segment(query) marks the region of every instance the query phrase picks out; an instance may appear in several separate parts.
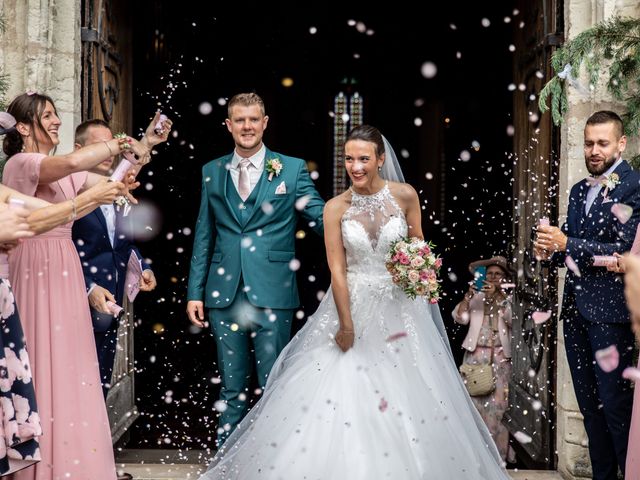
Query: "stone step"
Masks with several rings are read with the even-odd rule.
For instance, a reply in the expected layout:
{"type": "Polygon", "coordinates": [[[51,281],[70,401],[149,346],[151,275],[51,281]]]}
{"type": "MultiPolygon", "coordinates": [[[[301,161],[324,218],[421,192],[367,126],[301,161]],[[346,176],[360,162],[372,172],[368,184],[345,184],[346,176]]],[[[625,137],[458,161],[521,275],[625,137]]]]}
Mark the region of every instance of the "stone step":
{"type": "MultiPolygon", "coordinates": [[[[196,480],[206,470],[206,466],[198,464],[119,464],[118,468],[132,475],[135,480],[196,480]]],[[[556,471],[510,470],[509,473],[513,480],[562,480],[562,478],[556,471]]]]}
{"type": "MultiPolygon", "coordinates": [[[[196,480],[206,469],[206,465],[211,457],[203,451],[199,450],[150,449],[124,449],[117,452],[116,458],[118,471],[123,471],[131,474],[135,480],[196,480]]],[[[508,471],[513,480],[563,480],[556,471],[526,470],[513,469],[508,471]]]]}

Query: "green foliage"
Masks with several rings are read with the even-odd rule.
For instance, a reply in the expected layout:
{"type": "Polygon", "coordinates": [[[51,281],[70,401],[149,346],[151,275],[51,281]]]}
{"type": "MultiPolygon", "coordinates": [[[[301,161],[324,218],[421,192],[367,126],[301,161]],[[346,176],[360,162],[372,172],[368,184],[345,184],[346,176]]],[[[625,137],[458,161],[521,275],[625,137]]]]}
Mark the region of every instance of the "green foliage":
{"type": "Polygon", "coordinates": [[[0,111],[4,111],[6,108],[6,96],[5,96],[9,86],[9,78],[7,74],[3,72],[0,67],[0,111]]]}
{"type": "MultiPolygon", "coordinates": [[[[580,69],[584,68],[588,76],[591,89],[595,88],[601,75],[608,75],[606,87],[613,97],[625,105],[626,111],[623,115],[625,126],[625,133],[630,136],[638,135],[640,128],[640,19],[621,17],[614,17],[595,26],[581,33],[556,51],[552,57],[552,67],[557,74],[540,90],[539,107],[544,114],[550,107],[554,124],[559,125],[568,108],[566,89],[567,82],[577,85],[575,80],[579,75],[580,69]],[[563,79],[564,73],[570,64],[570,74],[563,79]]],[[[635,156],[633,160],[640,166],[640,156],[635,156]]]]}

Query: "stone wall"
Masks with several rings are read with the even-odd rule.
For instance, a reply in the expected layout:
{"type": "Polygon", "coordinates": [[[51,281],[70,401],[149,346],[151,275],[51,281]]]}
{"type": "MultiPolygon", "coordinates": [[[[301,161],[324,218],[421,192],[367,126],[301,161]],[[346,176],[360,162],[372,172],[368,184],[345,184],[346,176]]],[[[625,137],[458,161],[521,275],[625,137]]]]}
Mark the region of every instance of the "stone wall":
{"type": "MultiPolygon", "coordinates": [[[[568,92],[569,109],[561,129],[560,192],[560,213],[559,224],[563,222],[566,216],[569,190],[572,185],[588,175],[584,162],[583,147],[583,135],[584,123],[591,113],[603,109],[621,110],[601,84],[594,90],[589,89],[588,81],[584,75],[578,80],[584,88],[570,88],[568,92]]],[[[557,412],[557,435],[558,469],[564,479],[591,478],[591,474],[586,435],[572,385],[571,376],[566,358],[561,324],[558,333],[557,412]]],[[[570,39],[599,22],[616,15],[640,17],[640,3],[636,0],[566,0],[564,5],[565,25],[565,38],[570,39]]],[[[627,146],[629,151],[638,152],[638,143],[636,139],[627,146]]],[[[559,288],[561,298],[565,270],[562,269],[559,288]]]]}
{"type": "Polygon", "coordinates": [[[61,140],[58,152],[63,153],[72,150],[74,126],[81,122],[81,41],[80,37],[81,13],[81,0],[4,0],[2,8],[6,22],[6,31],[0,37],[0,65],[4,73],[8,75],[10,86],[7,96],[8,100],[29,89],[48,94],[55,102],[62,124],[60,132],[61,140]]]}

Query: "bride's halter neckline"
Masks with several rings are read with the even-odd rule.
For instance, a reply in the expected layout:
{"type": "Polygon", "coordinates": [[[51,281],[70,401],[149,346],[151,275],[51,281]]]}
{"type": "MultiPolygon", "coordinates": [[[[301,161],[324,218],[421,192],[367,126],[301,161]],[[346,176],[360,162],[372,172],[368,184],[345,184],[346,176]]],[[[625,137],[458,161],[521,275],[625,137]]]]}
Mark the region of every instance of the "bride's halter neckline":
{"type": "Polygon", "coordinates": [[[349,189],[351,191],[352,195],[354,195],[362,197],[373,197],[378,195],[384,191],[388,189],[388,181],[385,180],[383,187],[381,188],[377,191],[373,193],[369,194],[358,193],[353,187],[354,186],[350,186],[349,189]]]}

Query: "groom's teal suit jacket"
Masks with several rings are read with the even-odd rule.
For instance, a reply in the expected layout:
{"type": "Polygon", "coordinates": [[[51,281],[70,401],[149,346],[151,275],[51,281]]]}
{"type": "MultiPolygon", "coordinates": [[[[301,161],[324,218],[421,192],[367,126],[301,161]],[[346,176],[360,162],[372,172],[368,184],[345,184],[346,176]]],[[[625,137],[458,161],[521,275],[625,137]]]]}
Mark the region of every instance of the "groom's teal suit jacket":
{"type": "Polygon", "coordinates": [[[223,308],[232,303],[242,277],[250,302],[257,307],[281,309],[293,309],[299,305],[295,272],[289,265],[295,257],[295,234],[298,215],[302,215],[320,236],[323,231],[322,217],[324,202],[316,190],[303,160],[273,152],[266,148],[265,166],[270,159],[279,159],[283,166],[280,175],[269,181],[266,168],[244,207],[229,174],[233,153],[208,162],[202,169],[202,192],[200,209],[196,227],[188,286],[187,300],[199,300],[204,302],[206,308],[223,308]],[[286,193],[276,193],[277,189],[286,193]]]}

